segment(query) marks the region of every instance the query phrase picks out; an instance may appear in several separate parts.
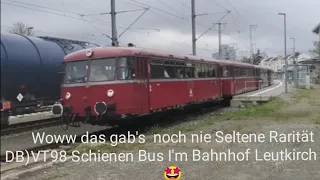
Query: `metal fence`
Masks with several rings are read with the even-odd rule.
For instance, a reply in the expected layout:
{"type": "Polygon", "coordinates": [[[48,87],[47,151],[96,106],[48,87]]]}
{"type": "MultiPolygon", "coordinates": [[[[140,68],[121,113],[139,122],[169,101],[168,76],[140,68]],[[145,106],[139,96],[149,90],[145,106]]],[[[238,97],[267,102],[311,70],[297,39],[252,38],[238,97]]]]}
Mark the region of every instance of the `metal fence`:
{"type": "Polygon", "coordinates": [[[289,72],[288,82],[290,82],[288,83],[295,87],[307,87],[310,82],[310,74],[308,65],[297,65],[295,66],[291,66],[289,67],[293,70],[289,72]]]}

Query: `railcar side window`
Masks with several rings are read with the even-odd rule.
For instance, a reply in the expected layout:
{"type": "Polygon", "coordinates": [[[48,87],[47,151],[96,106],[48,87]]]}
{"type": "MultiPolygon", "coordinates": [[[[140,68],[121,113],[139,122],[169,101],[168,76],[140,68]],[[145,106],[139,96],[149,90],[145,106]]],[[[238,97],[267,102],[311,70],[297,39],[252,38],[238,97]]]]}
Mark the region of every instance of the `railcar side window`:
{"type": "Polygon", "coordinates": [[[164,77],[167,78],[176,78],[177,76],[175,65],[177,63],[174,61],[164,61],[164,77]]]}
{"type": "Polygon", "coordinates": [[[243,76],[245,77],[249,76],[248,73],[249,73],[247,68],[244,68],[243,71],[243,76]]]}
{"type": "Polygon", "coordinates": [[[222,76],[225,77],[230,77],[231,74],[230,69],[231,68],[225,67],[222,68],[223,74],[222,76]]]}
{"type": "Polygon", "coordinates": [[[151,78],[154,79],[158,79],[166,77],[163,75],[165,74],[164,71],[165,73],[164,69],[163,62],[162,60],[154,59],[151,62],[151,78]]]}
{"type": "Polygon", "coordinates": [[[255,69],[249,69],[249,76],[252,76],[250,77],[254,76],[254,71],[253,70],[255,69]]]}
{"type": "Polygon", "coordinates": [[[201,77],[201,64],[197,63],[196,65],[195,63],[195,76],[196,78],[201,77]]]}
{"type": "Polygon", "coordinates": [[[153,59],[151,62],[151,75],[153,79],[170,78],[176,78],[180,79],[185,78],[196,78],[213,77],[217,77],[217,66],[213,64],[209,64],[197,63],[178,61],[163,59],[164,60],[158,59],[153,59]]]}
{"type": "Polygon", "coordinates": [[[240,75],[238,74],[240,74],[239,70],[240,69],[235,67],[233,70],[234,74],[234,77],[239,77],[240,75]]]}
{"type": "Polygon", "coordinates": [[[243,77],[247,76],[247,69],[245,68],[240,68],[241,75],[239,76],[243,77]]]}
{"type": "Polygon", "coordinates": [[[206,77],[212,77],[213,67],[213,66],[209,64],[210,65],[205,65],[207,66],[206,77]]]}
{"type": "Polygon", "coordinates": [[[123,80],[134,79],[135,77],[135,71],[133,62],[133,58],[131,57],[122,57],[118,59],[118,66],[117,70],[118,78],[119,80],[123,80]]]}
{"type": "Polygon", "coordinates": [[[116,62],[114,58],[110,58],[106,59],[91,60],[90,76],[89,80],[92,81],[110,81],[115,79],[115,69],[116,71],[115,62],[116,62]]]}
{"type": "Polygon", "coordinates": [[[213,69],[212,70],[212,77],[217,77],[217,69],[216,65],[212,65],[213,69]]]}
{"type": "Polygon", "coordinates": [[[256,76],[260,76],[260,69],[257,69],[256,72],[256,76]]]}
{"type": "Polygon", "coordinates": [[[184,67],[177,67],[176,70],[176,77],[178,78],[182,78],[180,79],[184,78],[185,74],[185,70],[184,67]]]}
{"type": "Polygon", "coordinates": [[[199,75],[200,78],[206,77],[207,67],[205,64],[200,64],[201,66],[201,73],[199,75]]]}
{"type": "Polygon", "coordinates": [[[195,76],[195,68],[191,63],[187,63],[187,67],[185,69],[185,77],[188,78],[194,78],[195,76]]]}
{"type": "Polygon", "coordinates": [[[66,84],[77,83],[83,83],[87,81],[87,68],[88,70],[87,62],[89,61],[78,61],[74,62],[70,62],[66,64],[66,67],[65,80],[64,80],[66,84]]]}

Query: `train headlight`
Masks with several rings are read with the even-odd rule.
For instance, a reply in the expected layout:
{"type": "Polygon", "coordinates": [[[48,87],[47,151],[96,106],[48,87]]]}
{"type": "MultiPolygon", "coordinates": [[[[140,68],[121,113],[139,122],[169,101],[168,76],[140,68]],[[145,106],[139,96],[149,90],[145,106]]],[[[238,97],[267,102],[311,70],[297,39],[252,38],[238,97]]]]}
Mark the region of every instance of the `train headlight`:
{"type": "Polygon", "coordinates": [[[109,97],[113,97],[114,93],[115,92],[111,89],[110,88],[107,92],[107,96],[109,97]]]}
{"type": "Polygon", "coordinates": [[[68,91],[65,96],[66,99],[70,99],[71,95],[68,91]]]}

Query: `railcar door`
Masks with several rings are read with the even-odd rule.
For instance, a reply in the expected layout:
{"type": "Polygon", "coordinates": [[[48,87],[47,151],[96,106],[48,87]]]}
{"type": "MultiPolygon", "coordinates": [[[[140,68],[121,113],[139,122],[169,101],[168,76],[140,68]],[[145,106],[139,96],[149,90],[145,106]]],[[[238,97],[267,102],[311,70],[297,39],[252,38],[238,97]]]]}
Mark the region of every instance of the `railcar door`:
{"type": "Polygon", "coordinates": [[[150,109],[150,105],[149,96],[150,96],[149,91],[149,79],[150,69],[149,62],[148,64],[149,59],[144,57],[138,57],[136,58],[137,72],[137,78],[139,82],[138,83],[138,95],[141,102],[141,113],[149,113],[150,109]]]}
{"type": "Polygon", "coordinates": [[[236,95],[237,93],[237,87],[236,89],[237,85],[236,85],[237,83],[237,79],[236,79],[238,75],[239,71],[239,69],[234,66],[231,66],[232,70],[232,91],[233,89],[232,95],[236,95]]]}
{"type": "Polygon", "coordinates": [[[190,63],[186,63],[185,74],[185,78],[187,78],[187,88],[189,92],[189,102],[191,102],[195,99],[194,90],[194,79],[193,79],[195,76],[194,72],[195,70],[195,64],[190,63]]]}
{"type": "Polygon", "coordinates": [[[223,95],[223,85],[222,76],[223,78],[222,74],[223,73],[222,71],[222,67],[217,65],[216,66],[216,75],[218,80],[219,88],[219,97],[220,99],[223,95]]]}

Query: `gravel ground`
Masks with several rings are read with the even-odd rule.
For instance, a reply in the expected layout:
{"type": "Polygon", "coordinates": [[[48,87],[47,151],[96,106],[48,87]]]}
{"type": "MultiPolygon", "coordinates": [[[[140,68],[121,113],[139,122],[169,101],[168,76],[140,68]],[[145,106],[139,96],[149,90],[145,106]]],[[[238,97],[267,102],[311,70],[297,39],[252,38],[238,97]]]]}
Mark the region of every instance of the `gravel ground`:
{"type": "MultiPolygon", "coordinates": [[[[222,131],[225,133],[231,133],[235,131],[242,133],[264,133],[268,139],[270,131],[276,131],[279,133],[288,133],[306,130],[314,133],[314,142],[303,143],[301,142],[278,143],[274,142],[254,143],[218,143],[214,141],[207,143],[192,143],[190,138],[187,139],[187,143],[173,144],[174,143],[160,144],[151,143],[152,136],[146,136],[147,144],[133,146],[125,152],[134,153],[134,162],[68,162],[56,165],[31,173],[23,175],[18,179],[25,180],[53,180],[57,179],[98,180],[127,180],[150,179],[154,180],[163,179],[163,170],[170,165],[175,165],[179,166],[182,172],[182,180],[189,180],[199,179],[210,180],[214,179],[229,180],[243,180],[272,179],[291,180],[296,179],[307,180],[316,180],[320,179],[320,132],[319,128],[320,122],[320,89],[314,89],[303,93],[297,98],[292,98],[296,91],[291,91],[291,94],[279,96],[288,104],[278,109],[283,119],[270,116],[243,118],[231,118],[221,121],[213,118],[219,119],[218,115],[211,115],[211,118],[214,123],[199,125],[207,120],[199,120],[191,121],[168,128],[160,130],[161,133],[176,133],[181,129],[187,136],[193,133],[211,134],[214,139],[214,134],[218,131],[222,131]],[[307,151],[310,149],[316,153],[316,160],[304,161],[256,161],[255,150],[259,151],[259,158],[266,152],[277,152],[284,149],[300,151],[307,151]],[[229,148],[232,152],[244,152],[250,147],[250,153],[248,161],[222,161],[196,162],[192,160],[192,150],[197,149],[203,152],[210,152],[211,149],[216,152],[227,152],[229,148]],[[138,162],[138,150],[142,149],[156,153],[163,153],[164,161],[142,162],[138,162]],[[173,149],[177,152],[185,152],[189,155],[187,161],[169,161],[168,151],[173,149]]],[[[160,131],[155,128],[154,132],[160,131]]],[[[204,119],[210,116],[207,115],[204,119]]]]}
{"type": "MultiPolygon", "coordinates": [[[[71,127],[70,126],[68,130],[64,130],[59,126],[44,128],[43,128],[36,130],[25,132],[20,133],[11,135],[1,136],[1,155],[4,155],[6,151],[10,150],[11,151],[15,151],[25,149],[30,149],[36,147],[38,147],[40,143],[34,143],[32,135],[32,131],[35,134],[39,133],[42,134],[43,132],[47,134],[54,135],[77,135],[82,134],[87,131],[92,132],[98,131],[101,130],[106,129],[106,127],[100,126],[96,126],[92,127],[92,126],[86,124],[82,125],[82,126],[78,128],[71,127]]],[[[42,144],[46,144],[48,143],[44,143],[42,144]]]]}

